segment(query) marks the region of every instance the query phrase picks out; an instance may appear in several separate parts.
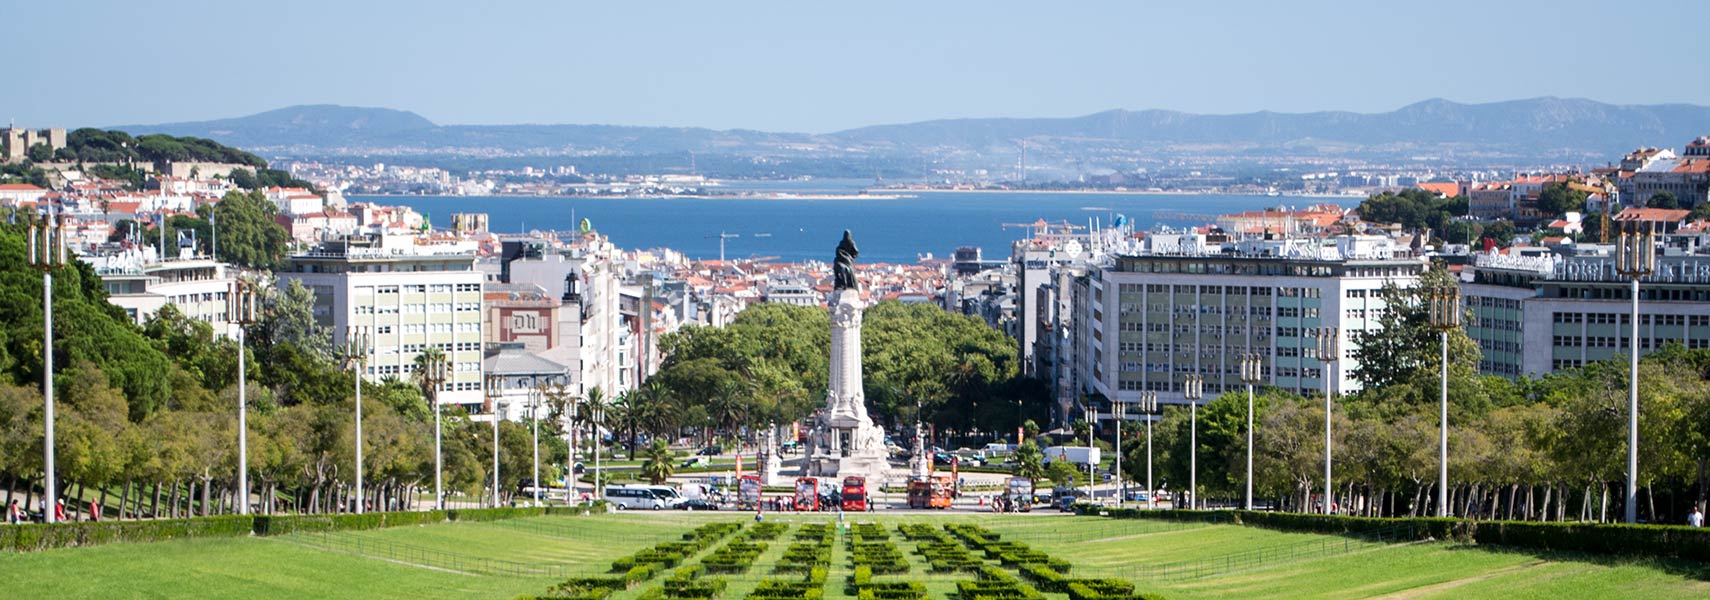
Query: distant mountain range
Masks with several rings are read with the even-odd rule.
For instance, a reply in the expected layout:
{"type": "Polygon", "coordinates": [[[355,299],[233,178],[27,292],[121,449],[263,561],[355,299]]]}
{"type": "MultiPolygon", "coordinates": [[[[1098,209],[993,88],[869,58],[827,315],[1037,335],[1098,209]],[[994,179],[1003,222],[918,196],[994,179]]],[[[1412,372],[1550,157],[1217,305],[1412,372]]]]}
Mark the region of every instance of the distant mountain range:
{"type": "Polygon", "coordinates": [[[1543,162],[1602,163],[1640,146],[1677,147],[1700,135],[1710,134],[1710,107],[1683,104],[1611,105],[1585,99],[1542,98],[1468,105],[1436,98],[1383,113],[1324,112],[1205,115],[1163,110],[1114,110],[1070,118],[970,118],[872,126],[824,134],[601,125],[440,125],[409,111],[327,105],[294,106],[244,117],[209,121],[114,127],[136,134],[156,132],[204,137],[273,156],[408,155],[642,156],[692,152],[707,155],[833,158],[884,155],[927,158],[960,167],[1008,168],[1025,145],[1029,161],[1108,164],[1120,170],[1123,154],[1262,156],[1324,156],[1378,160],[1458,157],[1469,164],[1543,162]]]}

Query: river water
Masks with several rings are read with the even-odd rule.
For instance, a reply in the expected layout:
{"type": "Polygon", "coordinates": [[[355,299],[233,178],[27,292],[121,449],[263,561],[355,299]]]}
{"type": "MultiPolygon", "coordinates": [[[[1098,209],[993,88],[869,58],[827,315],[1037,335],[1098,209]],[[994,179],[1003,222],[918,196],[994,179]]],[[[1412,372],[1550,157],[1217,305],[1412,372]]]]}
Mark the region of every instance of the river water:
{"type": "MultiPolygon", "coordinates": [[[[1027,229],[1012,224],[1030,224],[1040,220],[1088,225],[1092,219],[1107,224],[1121,214],[1141,229],[1159,222],[1174,226],[1206,223],[1193,215],[1212,215],[1284,205],[1298,207],[1321,203],[1356,204],[1358,200],[1202,194],[1027,192],[902,192],[914,197],[897,199],[801,199],[635,198],[351,196],[347,199],[409,206],[430,216],[436,227],[448,227],[452,212],[487,212],[492,232],[508,233],[529,230],[569,230],[583,217],[622,249],[671,248],[697,259],[718,259],[720,234],[727,234],[725,249],[727,258],[774,257],[784,261],[829,260],[844,228],[852,231],[861,251],[861,262],[914,263],[926,254],[946,258],[959,246],[980,246],[986,259],[1007,258],[1011,241],[1027,236],[1027,229]]],[[[756,186],[742,189],[799,193],[853,193],[853,189],[832,186],[814,189],[797,186],[756,186]]]]}

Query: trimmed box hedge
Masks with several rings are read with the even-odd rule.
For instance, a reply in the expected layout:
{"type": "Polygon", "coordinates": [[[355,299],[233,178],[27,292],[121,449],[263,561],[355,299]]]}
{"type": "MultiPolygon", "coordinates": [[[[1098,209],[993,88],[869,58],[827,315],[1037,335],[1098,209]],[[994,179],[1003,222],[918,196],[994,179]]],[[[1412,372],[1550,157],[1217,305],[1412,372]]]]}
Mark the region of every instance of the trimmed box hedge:
{"type": "Polygon", "coordinates": [[[1710,529],[1671,525],[1638,525],[1607,523],[1504,521],[1477,521],[1454,518],[1424,517],[1381,518],[1253,511],[1159,510],[1114,509],[1078,504],[1078,514],[1104,514],[1112,518],[1139,518],[1178,521],[1245,524],[1281,530],[1343,535],[1366,535],[1385,532],[1416,540],[1430,539],[1469,541],[1477,544],[1541,550],[1653,557],[1668,557],[1710,562],[1710,529]]]}
{"type": "Polygon", "coordinates": [[[119,542],[151,542],[175,539],[206,537],[234,537],[250,535],[255,529],[255,517],[247,515],[236,515],[164,520],[88,522],[67,522],[51,524],[30,524],[0,525],[0,551],[13,551],[24,552],[66,547],[88,546],[119,542]]]}

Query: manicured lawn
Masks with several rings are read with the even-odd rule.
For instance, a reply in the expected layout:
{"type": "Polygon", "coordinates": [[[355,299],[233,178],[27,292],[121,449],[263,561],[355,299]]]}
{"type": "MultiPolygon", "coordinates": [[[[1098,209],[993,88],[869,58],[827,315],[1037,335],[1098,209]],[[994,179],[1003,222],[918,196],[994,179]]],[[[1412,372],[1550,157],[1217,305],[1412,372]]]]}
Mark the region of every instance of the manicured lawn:
{"type": "MultiPolygon", "coordinates": [[[[499,522],[462,522],[371,531],[260,538],[210,539],[66,549],[26,554],[0,553],[0,597],[9,598],[370,598],[377,597],[506,599],[544,592],[567,574],[591,574],[607,572],[613,560],[713,520],[751,521],[751,513],[631,513],[584,517],[541,517],[499,522]],[[496,573],[505,566],[522,568],[522,572],[496,573]]],[[[876,579],[925,581],[933,600],[953,600],[954,583],[968,574],[932,574],[912,543],[896,533],[897,523],[976,523],[1074,564],[1071,576],[1119,577],[1133,581],[1138,589],[1174,599],[1229,598],[1472,598],[1515,599],[1631,597],[1653,599],[1710,597],[1710,576],[1703,565],[1528,553],[1429,543],[1377,545],[1330,536],[1281,532],[1249,527],[1046,515],[1018,516],[880,513],[845,516],[849,522],[881,522],[910,564],[910,572],[876,579]],[[1162,577],[1143,568],[1161,563],[1186,563],[1203,567],[1195,575],[1162,577]],[[1256,557],[1233,565],[1222,562],[1230,555],[1256,557]]],[[[792,525],[782,537],[771,542],[747,575],[731,575],[723,600],[740,600],[767,576],[803,523],[836,523],[835,515],[768,514],[766,519],[792,525]]],[[[853,572],[843,537],[835,543],[825,591],[828,598],[846,598],[844,580],[853,572]]],[[[633,600],[654,582],[613,595],[612,600],[633,600]]],[[[722,541],[690,560],[696,561],[723,545],[722,541]]],[[[1066,600],[1063,594],[1047,594],[1047,600],[1066,600]]]]}

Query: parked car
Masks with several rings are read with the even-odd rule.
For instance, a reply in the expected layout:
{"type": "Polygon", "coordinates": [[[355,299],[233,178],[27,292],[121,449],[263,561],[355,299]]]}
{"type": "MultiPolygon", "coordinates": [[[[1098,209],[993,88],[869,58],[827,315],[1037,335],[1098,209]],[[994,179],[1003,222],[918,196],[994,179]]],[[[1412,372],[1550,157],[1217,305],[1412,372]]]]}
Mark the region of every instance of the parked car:
{"type": "Polygon", "coordinates": [[[718,510],[719,507],[717,503],[707,498],[690,498],[676,506],[677,509],[690,511],[699,510],[718,510]]]}

